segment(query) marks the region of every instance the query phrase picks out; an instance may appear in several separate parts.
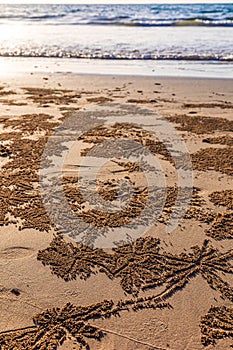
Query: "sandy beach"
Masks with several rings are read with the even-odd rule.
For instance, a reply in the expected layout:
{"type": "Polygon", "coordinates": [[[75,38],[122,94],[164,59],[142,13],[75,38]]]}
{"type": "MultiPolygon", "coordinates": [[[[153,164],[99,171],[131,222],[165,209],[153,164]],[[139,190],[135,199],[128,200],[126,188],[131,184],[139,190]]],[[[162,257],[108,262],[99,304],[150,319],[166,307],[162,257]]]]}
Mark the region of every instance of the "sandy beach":
{"type": "Polygon", "coordinates": [[[0,248],[0,348],[4,350],[17,349],[73,349],[132,350],[139,349],[178,350],[229,349],[233,343],[232,321],[233,283],[232,247],[233,229],[232,223],[233,205],[232,179],[233,171],[232,155],[233,137],[233,85],[231,79],[208,79],[128,76],[25,73],[2,78],[0,84],[0,163],[1,167],[0,248]],[[142,170],[126,159],[119,159],[117,152],[114,160],[98,180],[98,194],[110,205],[116,197],[117,183],[123,179],[129,179],[135,193],[128,205],[120,215],[105,213],[99,214],[98,210],[84,207],[86,201],[78,186],[78,177],[75,170],[91,149],[94,153],[95,146],[114,138],[131,139],[141,144],[153,154],[161,165],[166,181],[166,191],[163,210],[148,232],[132,241],[112,248],[92,248],[90,241],[81,245],[67,235],[59,232],[56,220],[52,221],[41,195],[39,174],[43,152],[49,140],[53,140],[53,152],[59,158],[66,151],[62,189],[73,213],[95,228],[124,226],[127,220],[134,222],[141,213],[149,196],[149,190],[144,186],[142,170]],[[174,128],[185,146],[191,161],[193,185],[191,199],[183,218],[171,233],[166,231],[167,224],[176,204],[178,189],[177,170],[171,155],[162,142],[154,139],[134,123],[133,115],[140,115],[145,122],[151,114],[156,120],[161,118],[174,128]],[[82,124],[82,117],[91,114],[88,127],[79,138],[82,147],[67,150],[58,148],[53,131],[72,117],[82,124]],[[112,113],[117,113],[128,122],[100,126],[94,118],[110,118],[112,113]]]}

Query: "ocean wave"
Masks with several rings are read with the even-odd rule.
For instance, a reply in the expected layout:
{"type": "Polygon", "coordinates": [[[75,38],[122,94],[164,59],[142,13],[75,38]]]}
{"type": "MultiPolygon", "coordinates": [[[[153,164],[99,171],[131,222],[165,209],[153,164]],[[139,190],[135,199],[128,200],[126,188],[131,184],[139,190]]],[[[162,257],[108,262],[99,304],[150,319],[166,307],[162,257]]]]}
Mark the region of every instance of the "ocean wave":
{"type": "Polygon", "coordinates": [[[31,21],[38,20],[43,20],[56,19],[61,18],[66,16],[66,14],[53,14],[55,15],[49,14],[51,15],[47,14],[35,15],[31,14],[29,17],[29,15],[25,15],[19,14],[20,15],[15,14],[10,16],[9,15],[5,15],[0,13],[0,19],[17,20],[33,20],[31,21]]]}
{"type": "Polygon", "coordinates": [[[47,24],[60,25],[102,25],[124,26],[139,27],[150,27],[189,26],[217,27],[233,27],[233,19],[232,17],[222,20],[203,18],[195,17],[197,18],[183,18],[178,20],[174,19],[161,19],[157,20],[145,19],[130,19],[129,16],[102,17],[87,19],[89,18],[73,18],[68,21],[65,20],[66,15],[66,14],[51,15],[47,14],[39,15],[24,16],[20,15],[15,15],[10,17],[6,16],[0,14],[0,19],[4,20],[8,19],[13,20],[36,21],[47,21],[47,24]],[[49,23],[50,19],[53,22],[49,23]],[[61,21],[63,18],[64,21],[61,21]],[[59,21],[55,21],[59,19],[59,21]]]}
{"type": "Polygon", "coordinates": [[[169,53],[171,54],[157,54],[134,52],[121,53],[105,52],[87,52],[83,51],[75,52],[63,50],[40,50],[32,50],[31,51],[23,50],[8,51],[0,50],[0,57],[32,57],[55,58],[62,58],[85,59],[89,59],[122,60],[152,60],[157,61],[161,60],[184,61],[200,61],[233,62],[233,54],[221,54],[223,55],[213,53],[207,54],[200,53],[200,54],[195,53],[185,54],[169,53]]]}
{"type": "Polygon", "coordinates": [[[232,12],[233,14],[233,4],[203,4],[181,5],[177,4],[169,5],[110,5],[47,5],[0,5],[0,20],[11,21],[37,22],[40,21],[44,24],[71,25],[94,25],[133,26],[155,27],[156,26],[209,26],[232,27],[233,23],[232,12]]]}
{"type": "Polygon", "coordinates": [[[74,22],[69,24],[76,25],[86,24],[93,25],[109,25],[124,26],[147,27],[151,27],[174,26],[194,26],[217,27],[215,26],[224,27],[233,27],[233,19],[221,20],[213,20],[205,18],[206,19],[198,18],[189,19],[175,20],[166,20],[168,19],[160,20],[142,20],[134,21],[136,20],[122,21],[117,18],[116,20],[106,18],[104,19],[98,19],[86,21],[86,23],[80,22],[74,22]]]}

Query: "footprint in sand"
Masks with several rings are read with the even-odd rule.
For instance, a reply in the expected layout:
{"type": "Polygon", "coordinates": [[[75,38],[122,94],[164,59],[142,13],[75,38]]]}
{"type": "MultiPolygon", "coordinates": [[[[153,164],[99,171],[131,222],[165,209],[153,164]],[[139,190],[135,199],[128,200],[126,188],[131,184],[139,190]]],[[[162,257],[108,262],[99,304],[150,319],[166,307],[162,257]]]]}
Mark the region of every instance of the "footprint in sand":
{"type": "Polygon", "coordinates": [[[29,247],[15,246],[11,247],[9,247],[4,249],[0,251],[0,259],[14,259],[23,258],[27,256],[32,255],[33,249],[29,247]]]}

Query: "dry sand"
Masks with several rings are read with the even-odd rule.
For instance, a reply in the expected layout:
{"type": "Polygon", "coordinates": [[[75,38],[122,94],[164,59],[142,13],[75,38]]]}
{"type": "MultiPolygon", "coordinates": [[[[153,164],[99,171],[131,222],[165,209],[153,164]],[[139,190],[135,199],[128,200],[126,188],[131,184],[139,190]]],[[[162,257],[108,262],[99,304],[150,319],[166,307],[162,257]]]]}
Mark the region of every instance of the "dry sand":
{"type": "MultiPolygon", "coordinates": [[[[233,224],[233,180],[233,85],[231,80],[125,77],[60,74],[53,75],[26,74],[0,81],[0,163],[1,167],[0,250],[0,347],[4,350],[56,349],[135,350],[174,350],[229,349],[233,343],[233,224]],[[46,144],[54,129],[73,115],[81,116],[90,110],[99,120],[115,109],[130,115],[128,123],[98,126],[91,118],[88,129],[79,140],[80,146],[70,151],[65,160],[63,183],[57,190],[64,193],[74,213],[91,226],[99,229],[122,226],[128,222],[134,222],[143,210],[150,194],[144,183],[145,179],[140,168],[132,162],[116,159],[108,164],[97,183],[99,196],[110,203],[117,197],[117,183],[124,178],[130,180],[134,193],[132,199],[119,215],[101,213],[87,205],[78,187],[77,168],[81,159],[91,150],[93,157],[97,156],[94,146],[115,138],[134,140],[150,150],[152,154],[158,158],[167,179],[167,191],[163,211],[146,236],[140,237],[130,243],[111,249],[92,248],[89,244],[80,245],[58,232],[46,211],[38,188],[40,161],[46,144]],[[139,127],[134,125],[134,110],[146,120],[147,114],[153,112],[171,123],[185,143],[192,162],[194,188],[191,201],[184,218],[172,233],[167,233],[165,229],[175,204],[178,191],[176,171],[172,157],[164,145],[139,127]]],[[[55,138],[51,152],[59,156],[67,149],[60,149],[55,138]]]]}

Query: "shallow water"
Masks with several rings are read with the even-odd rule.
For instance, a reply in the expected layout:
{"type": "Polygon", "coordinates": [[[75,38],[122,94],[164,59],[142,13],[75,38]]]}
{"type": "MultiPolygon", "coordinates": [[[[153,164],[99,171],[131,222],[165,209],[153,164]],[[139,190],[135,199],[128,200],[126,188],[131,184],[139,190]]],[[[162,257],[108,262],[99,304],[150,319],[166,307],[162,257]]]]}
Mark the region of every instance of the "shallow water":
{"type": "Polygon", "coordinates": [[[196,61],[226,61],[233,62],[233,4],[213,4],[177,5],[172,5],[26,5],[0,5],[0,56],[88,58],[97,59],[185,60],[196,61]]]}
{"type": "Polygon", "coordinates": [[[152,76],[156,77],[160,76],[181,77],[218,78],[233,79],[233,73],[232,64],[228,62],[218,62],[176,61],[171,61],[135,60],[131,61],[127,60],[101,60],[58,58],[30,58],[14,57],[10,58],[6,57],[0,57],[0,77],[5,77],[9,76],[14,77],[26,73],[67,74],[93,74],[116,75],[147,76],[152,76]]]}

